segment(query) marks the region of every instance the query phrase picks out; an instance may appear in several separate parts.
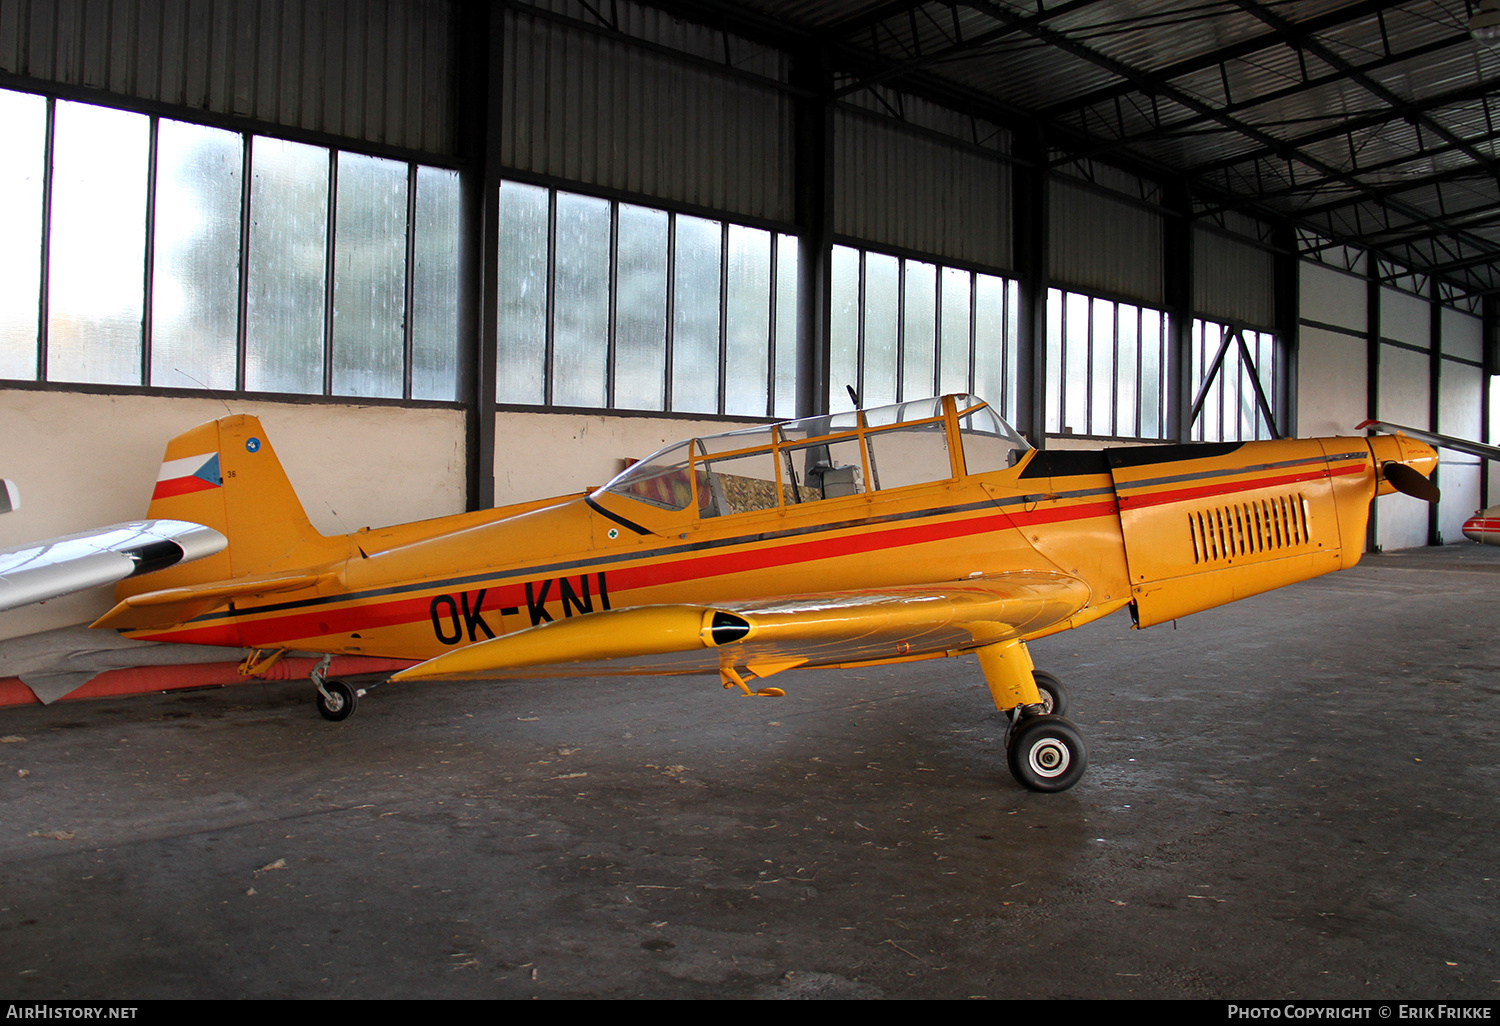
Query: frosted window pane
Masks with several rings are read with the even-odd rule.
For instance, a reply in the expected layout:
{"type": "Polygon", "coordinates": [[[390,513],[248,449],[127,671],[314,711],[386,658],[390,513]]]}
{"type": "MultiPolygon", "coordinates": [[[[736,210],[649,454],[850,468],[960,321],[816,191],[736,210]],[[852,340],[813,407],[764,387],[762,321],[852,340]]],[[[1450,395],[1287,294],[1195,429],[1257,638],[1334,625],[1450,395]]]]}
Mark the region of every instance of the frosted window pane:
{"type": "Polygon", "coordinates": [[[1089,428],[1088,409],[1088,368],[1090,320],[1089,313],[1089,297],[1070,293],[1066,295],[1065,316],[1065,380],[1066,400],[1064,410],[1064,431],[1071,433],[1087,433],[1089,428]]]}
{"type": "Polygon", "coordinates": [[[155,205],[152,304],[151,384],[155,386],[233,390],[237,383],[237,348],[243,153],[242,137],[238,133],[162,119],[159,123],[155,205]]]}
{"type": "Polygon", "coordinates": [[[1223,440],[1239,440],[1244,438],[1246,406],[1244,400],[1250,389],[1248,383],[1248,372],[1243,363],[1239,342],[1231,336],[1230,345],[1225,355],[1222,379],[1225,391],[1222,434],[1223,440]]]}
{"type": "Polygon", "coordinates": [[[246,388],[253,391],[317,393],[323,392],[323,353],[328,213],[329,151],[325,148],[256,136],[252,141],[252,168],[247,309],[246,388]]]}
{"type": "Polygon", "coordinates": [[[555,405],[597,407],[607,406],[606,378],[608,353],[611,219],[609,200],[558,192],[557,197],[554,289],[560,301],[554,305],[553,400],[555,405]]]}
{"type": "Polygon", "coordinates": [[[971,276],[969,272],[944,266],[941,278],[941,323],[940,340],[939,393],[970,393],[970,350],[971,276]]]}
{"type": "Polygon", "coordinates": [[[1006,391],[1003,401],[1002,415],[1009,422],[1014,420],[1017,415],[1018,407],[1017,399],[1019,372],[1018,362],[1021,335],[1019,326],[1020,312],[1020,299],[1019,282],[1012,280],[1007,282],[1006,391]]]}
{"type": "Polygon", "coordinates": [[[36,378],[39,313],[41,216],[45,152],[46,103],[42,97],[0,89],[0,125],[5,125],[6,141],[0,148],[0,238],[5,241],[0,247],[0,378],[32,380],[36,378]]]}
{"type": "MultiPolygon", "coordinates": [[[[1191,371],[1189,377],[1191,383],[1190,400],[1196,400],[1202,384],[1203,370],[1203,321],[1195,319],[1190,330],[1189,354],[1191,371]]],[[[1189,426],[1189,435],[1192,440],[1203,440],[1203,431],[1204,415],[1200,406],[1200,412],[1189,426]]]]}
{"type": "MultiPolygon", "coordinates": [[[[1274,399],[1275,366],[1274,343],[1275,336],[1269,333],[1257,333],[1256,358],[1257,379],[1274,414],[1274,399]]],[[[1256,439],[1269,439],[1273,437],[1272,429],[1256,404],[1256,439]]]]}
{"type": "Polygon", "coordinates": [[[936,379],[937,267],[931,264],[908,260],[905,267],[902,400],[922,399],[937,394],[936,379]]]}
{"type": "Polygon", "coordinates": [[[664,409],[668,230],[669,215],[663,211],[621,203],[618,214],[618,254],[616,318],[615,406],[624,409],[659,410],[664,409]]]}
{"type": "MultiPolygon", "coordinates": [[[[1206,440],[1213,441],[1230,440],[1224,433],[1226,368],[1230,354],[1227,350],[1218,372],[1213,374],[1212,381],[1204,409],[1206,440]]],[[[1222,325],[1206,323],[1204,335],[1204,369],[1207,374],[1223,338],[1224,330],[1222,325]]]]}
{"type": "Polygon", "coordinates": [[[778,418],[790,418],[797,414],[796,403],[797,381],[799,366],[797,341],[798,331],[798,290],[799,240],[795,235],[777,235],[777,254],[775,368],[775,407],[772,415],[778,418]]]}
{"type": "Polygon", "coordinates": [[[1094,299],[1092,306],[1093,328],[1091,341],[1092,349],[1091,377],[1092,381],[1092,401],[1089,433],[1104,436],[1114,434],[1113,415],[1114,379],[1114,304],[1104,300],[1094,299]]]}
{"type": "MultiPolygon", "coordinates": [[[[1188,356],[1190,389],[1187,398],[1189,402],[1196,401],[1201,384],[1203,359],[1201,353],[1202,345],[1203,321],[1195,319],[1192,323],[1188,345],[1188,356]]],[[[1203,440],[1201,412],[1188,426],[1189,440],[1203,440]]]]}
{"type": "Polygon", "coordinates": [[[549,229],[548,189],[507,181],[500,188],[497,271],[498,283],[498,342],[496,396],[497,402],[537,404],[544,402],[543,381],[546,336],[547,260],[549,229]]]}
{"type": "Polygon", "coordinates": [[[975,294],[975,352],[974,385],[975,395],[1002,409],[1005,398],[1004,372],[1006,352],[1006,279],[980,274],[976,279],[975,294]]]}
{"type": "Polygon", "coordinates": [[[725,413],[761,417],[767,414],[770,340],[771,234],[763,230],[730,224],[727,231],[726,361],[725,413]]]}
{"type": "Polygon", "coordinates": [[[332,388],[333,394],[400,398],[403,392],[408,166],[395,160],[340,152],[337,177],[332,343],[332,388]]]}
{"type": "MultiPolygon", "coordinates": [[[[1196,390],[1202,388],[1211,362],[1216,354],[1222,332],[1220,326],[1199,320],[1194,323],[1194,348],[1196,364],[1193,379],[1196,390]]],[[[1199,440],[1210,441],[1220,441],[1221,422],[1220,415],[1220,379],[1216,374],[1213,382],[1208,388],[1195,426],[1199,440]]]]}
{"type": "Polygon", "coordinates": [[[672,409],[676,411],[717,413],[718,397],[721,230],[720,222],[680,215],[676,219],[672,378],[672,409]]]}
{"type": "Polygon", "coordinates": [[[1123,436],[1138,437],[1141,432],[1137,424],[1138,408],[1138,383],[1139,365],[1138,340],[1140,312],[1138,308],[1122,304],[1118,308],[1118,364],[1117,382],[1118,422],[1116,426],[1117,433],[1123,436]]]}
{"type": "Polygon", "coordinates": [[[147,116],[59,100],[56,106],[50,247],[47,375],[50,380],[122,384],[141,384],[142,324],[144,308],[144,254],[150,122],[147,116]]]}
{"type": "Polygon", "coordinates": [[[1164,437],[1162,400],[1163,350],[1162,316],[1158,310],[1142,310],[1140,351],[1141,357],[1141,433],[1143,437],[1156,438],[1164,437]]]}
{"type": "MultiPolygon", "coordinates": [[[[1231,350],[1226,354],[1226,368],[1233,360],[1232,376],[1225,379],[1229,398],[1225,412],[1225,439],[1240,440],[1253,437],[1254,424],[1253,389],[1249,382],[1250,371],[1242,356],[1237,338],[1231,340],[1231,350]]],[[[1245,340],[1253,346],[1253,335],[1245,340]]]]}
{"type": "Polygon", "coordinates": [[[1048,289],[1046,323],[1047,329],[1046,372],[1047,384],[1046,391],[1047,403],[1045,432],[1060,433],[1063,425],[1063,400],[1064,352],[1062,343],[1063,331],[1063,293],[1057,289],[1048,289]]]}
{"type": "Polygon", "coordinates": [[[833,246],[831,258],[830,331],[831,339],[829,405],[831,412],[841,412],[853,409],[846,386],[858,387],[859,283],[859,251],[849,247],[833,246]]]}
{"type": "Polygon", "coordinates": [[[865,258],[864,363],[863,389],[860,395],[862,406],[867,408],[895,403],[897,399],[897,352],[900,280],[898,258],[878,253],[867,253],[865,258]]]}
{"type": "Polygon", "coordinates": [[[458,355],[460,185],[457,171],[428,167],[418,167],[415,207],[412,318],[412,399],[453,400],[457,398],[458,355]]]}

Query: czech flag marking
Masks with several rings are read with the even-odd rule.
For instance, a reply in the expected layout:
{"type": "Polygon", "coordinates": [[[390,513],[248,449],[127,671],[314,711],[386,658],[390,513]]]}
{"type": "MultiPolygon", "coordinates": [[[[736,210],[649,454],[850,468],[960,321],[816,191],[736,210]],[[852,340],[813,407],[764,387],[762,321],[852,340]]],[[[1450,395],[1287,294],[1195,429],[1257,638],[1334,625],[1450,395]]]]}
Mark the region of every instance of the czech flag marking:
{"type": "Polygon", "coordinates": [[[153,500],[205,490],[222,486],[219,456],[218,452],[213,452],[181,459],[166,461],[162,465],[152,497],[153,500]]]}

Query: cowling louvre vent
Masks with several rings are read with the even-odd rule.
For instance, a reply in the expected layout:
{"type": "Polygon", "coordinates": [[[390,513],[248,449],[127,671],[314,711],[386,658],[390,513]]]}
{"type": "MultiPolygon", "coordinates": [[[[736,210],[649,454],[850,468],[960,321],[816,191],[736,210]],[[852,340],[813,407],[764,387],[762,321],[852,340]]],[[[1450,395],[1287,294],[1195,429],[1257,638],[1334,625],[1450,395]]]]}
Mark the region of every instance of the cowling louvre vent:
{"type": "Polygon", "coordinates": [[[1190,512],[1188,517],[1195,564],[1229,561],[1237,557],[1294,549],[1311,541],[1306,497],[1299,493],[1272,497],[1190,512]]]}

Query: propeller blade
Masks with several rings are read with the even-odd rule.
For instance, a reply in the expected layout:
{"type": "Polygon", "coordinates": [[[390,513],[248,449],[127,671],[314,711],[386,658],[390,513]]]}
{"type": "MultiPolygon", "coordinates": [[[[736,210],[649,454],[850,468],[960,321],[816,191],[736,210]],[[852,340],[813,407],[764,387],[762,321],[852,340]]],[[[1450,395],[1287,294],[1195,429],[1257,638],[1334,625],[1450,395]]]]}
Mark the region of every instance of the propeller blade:
{"type": "Polygon", "coordinates": [[[1397,462],[1388,462],[1383,464],[1382,471],[1384,478],[1400,492],[1431,503],[1440,502],[1440,492],[1437,486],[1413,468],[1397,462]]]}

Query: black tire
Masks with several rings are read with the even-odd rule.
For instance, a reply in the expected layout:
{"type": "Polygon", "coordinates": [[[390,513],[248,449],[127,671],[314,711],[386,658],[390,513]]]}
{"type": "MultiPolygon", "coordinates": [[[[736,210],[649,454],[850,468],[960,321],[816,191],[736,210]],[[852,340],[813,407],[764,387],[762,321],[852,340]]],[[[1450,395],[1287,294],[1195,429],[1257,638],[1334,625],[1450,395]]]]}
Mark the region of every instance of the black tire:
{"type": "Polygon", "coordinates": [[[1054,675],[1041,671],[1034,671],[1033,676],[1037,687],[1042,696],[1043,714],[1057,716],[1066,716],[1070,707],[1070,693],[1054,675]]]}
{"type": "Polygon", "coordinates": [[[321,691],[316,694],[316,702],[319,713],[326,720],[336,722],[346,719],[354,713],[357,703],[357,693],[353,687],[341,680],[326,680],[322,689],[328,693],[328,698],[321,691]]]}
{"type": "Polygon", "coordinates": [[[1048,793],[1060,792],[1074,786],[1083,775],[1088,763],[1088,747],[1083,735],[1070,721],[1056,715],[1040,715],[1023,719],[1012,731],[1007,746],[1008,763],[1013,776],[1018,783],[1030,790],[1048,793]]]}

